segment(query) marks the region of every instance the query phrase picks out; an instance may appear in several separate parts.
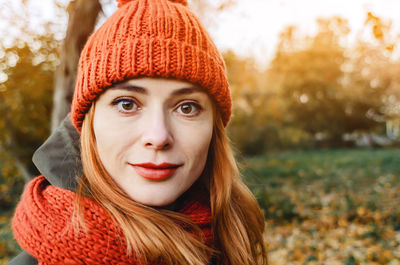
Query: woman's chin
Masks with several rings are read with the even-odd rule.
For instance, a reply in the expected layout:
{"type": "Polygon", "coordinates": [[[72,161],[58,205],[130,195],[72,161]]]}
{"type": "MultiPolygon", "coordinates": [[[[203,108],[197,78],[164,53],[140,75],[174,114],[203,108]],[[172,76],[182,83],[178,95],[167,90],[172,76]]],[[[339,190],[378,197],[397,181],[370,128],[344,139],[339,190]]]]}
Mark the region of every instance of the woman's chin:
{"type": "Polygon", "coordinates": [[[133,200],[144,205],[154,207],[170,208],[169,206],[174,204],[174,203],[177,199],[179,196],[179,194],[171,194],[171,193],[163,195],[159,193],[151,192],[152,193],[142,194],[145,196],[141,196],[137,194],[135,195],[137,196],[130,196],[133,200]]]}

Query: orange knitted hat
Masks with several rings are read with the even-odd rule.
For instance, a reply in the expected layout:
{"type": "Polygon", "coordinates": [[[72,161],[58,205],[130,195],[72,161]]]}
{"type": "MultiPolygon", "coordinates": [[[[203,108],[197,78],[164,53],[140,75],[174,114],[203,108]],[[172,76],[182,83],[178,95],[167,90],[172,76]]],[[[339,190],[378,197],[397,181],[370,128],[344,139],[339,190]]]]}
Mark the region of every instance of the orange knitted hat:
{"type": "Polygon", "coordinates": [[[89,38],[82,51],[80,58],[74,95],[71,109],[74,126],[80,131],[85,116],[93,101],[108,87],[117,82],[136,77],[154,77],[175,78],[197,84],[208,92],[214,99],[221,113],[224,124],[228,123],[231,113],[231,101],[225,66],[223,59],[210,37],[198,19],[189,9],[186,0],[118,0],[118,10],[96,31],[89,38]]]}

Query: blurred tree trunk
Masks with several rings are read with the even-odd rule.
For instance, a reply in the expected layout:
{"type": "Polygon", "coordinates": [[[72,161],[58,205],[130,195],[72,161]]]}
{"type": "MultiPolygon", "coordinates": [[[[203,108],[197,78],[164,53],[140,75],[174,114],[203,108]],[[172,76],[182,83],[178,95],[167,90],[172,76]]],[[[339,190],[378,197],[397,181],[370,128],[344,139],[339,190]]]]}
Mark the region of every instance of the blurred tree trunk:
{"type": "Polygon", "coordinates": [[[102,9],[99,0],[77,0],[70,3],[67,10],[69,15],[69,18],[66,36],[61,48],[60,58],[61,62],[55,74],[54,94],[53,103],[54,101],[51,123],[51,131],[53,132],[68,113],[70,109],[75,83],[78,62],[81,50],[90,34],[92,33],[95,27],[98,15],[102,9]]]}

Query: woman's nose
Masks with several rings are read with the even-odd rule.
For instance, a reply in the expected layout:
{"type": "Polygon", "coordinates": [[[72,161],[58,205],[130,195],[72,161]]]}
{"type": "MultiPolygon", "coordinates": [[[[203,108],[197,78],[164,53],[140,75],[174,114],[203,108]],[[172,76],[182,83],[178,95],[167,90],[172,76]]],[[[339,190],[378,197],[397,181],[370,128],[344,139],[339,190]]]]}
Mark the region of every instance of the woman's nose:
{"type": "Polygon", "coordinates": [[[161,111],[157,111],[152,113],[148,113],[151,115],[146,115],[147,117],[144,122],[146,126],[143,126],[143,135],[142,140],[145,147],[157,150],[163,150],[171,148],[173,143],[173,136],[172,136],[168,119],[165,114],[161,111]]]}

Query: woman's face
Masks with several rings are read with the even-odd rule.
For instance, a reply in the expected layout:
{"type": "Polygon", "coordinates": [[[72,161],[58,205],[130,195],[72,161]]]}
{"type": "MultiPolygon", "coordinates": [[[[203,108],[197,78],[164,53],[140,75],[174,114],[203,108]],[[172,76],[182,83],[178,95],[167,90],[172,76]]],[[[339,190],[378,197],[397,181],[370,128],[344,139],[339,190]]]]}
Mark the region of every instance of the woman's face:
{"type": "Polygon", "coordinates": [[[188,189],[196,181],[203,171],[206,161],[213,130],[213,104],[206,92],[188,82],[161,78],[140,78],[126,81],[118,84],[106,90],[95,102],[94,129],[99,156],[105,168],[114,180],[133,200],[149,206],[164,206],[173,202],[188,189]]]}

